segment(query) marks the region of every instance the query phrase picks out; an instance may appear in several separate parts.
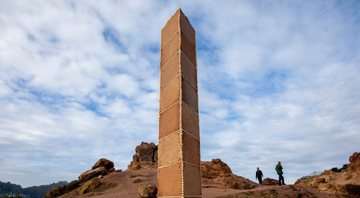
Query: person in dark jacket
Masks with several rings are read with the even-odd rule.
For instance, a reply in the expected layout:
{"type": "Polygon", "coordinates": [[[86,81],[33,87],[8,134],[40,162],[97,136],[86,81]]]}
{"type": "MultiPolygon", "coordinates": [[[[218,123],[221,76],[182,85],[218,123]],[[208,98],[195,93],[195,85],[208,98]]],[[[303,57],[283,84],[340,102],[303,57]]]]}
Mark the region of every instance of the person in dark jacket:
{"type": "Polygon", "coordinates": [[[275,168],[276,171],[279,176],[279,185],[282,186],[280,185],[285,185],[284,180],[283,173],[282,169],[283,171],[283,168],[280,161],[279,161],[275,168]]]}
{"type": "Polygon", "coordinates": [[[263,174],[261,170],[260,171],[259,167],[257,167],[256,175],[256,179],[258,179],[260,185],[261,183],[262,185],[262,180],[263,174]]]}

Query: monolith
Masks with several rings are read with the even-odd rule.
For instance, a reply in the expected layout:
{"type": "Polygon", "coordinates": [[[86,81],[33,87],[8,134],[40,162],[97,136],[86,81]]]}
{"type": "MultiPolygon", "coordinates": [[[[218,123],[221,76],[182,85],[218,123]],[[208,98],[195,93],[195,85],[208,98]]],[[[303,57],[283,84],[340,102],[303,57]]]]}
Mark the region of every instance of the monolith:
{"type": "Polygon", "coordinates": [[[188,19],[180,9],[167,21],[161,32],[161,49],[160,72],[160,96],[159,119],[159,136],[158,159],[158,197],[201,197],[200,147],[199,124],[198,101],[197,70],[195,32],[188,19]]]}

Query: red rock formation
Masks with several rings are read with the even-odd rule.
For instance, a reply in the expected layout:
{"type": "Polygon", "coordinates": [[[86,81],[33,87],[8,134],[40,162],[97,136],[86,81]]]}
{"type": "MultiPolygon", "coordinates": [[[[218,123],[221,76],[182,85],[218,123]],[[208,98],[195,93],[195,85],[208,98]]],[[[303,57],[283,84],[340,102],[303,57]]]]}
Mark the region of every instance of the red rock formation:
{"type": "Polygon", "coordinates": [[[102,177],[110,172],[114,172],[115,171],[114,164],[113,162],[104,158],[100,158],[92,167],[92,169],[86,171],[80,174],[80,175],[78,178],[80,182],[84,182],[101,175],[102,177]]]}
{"type": "Polygon", "coordinates": [[[156,198],[157,192],[158,191],[156,185],[154,184],[143,184],[145,185],[141,185],[138,190],[138,194],[140,198],[156,198]]]}
{"type": "Polygon", "coordinates": [[[349,166],[350,170],[355,172],[356,170],[356,172],[360,171],[360,152],[356,152],[352,154],[349,158],[350,164],[349,166]]]}
{"type": "Polygon", "coordinates": [[[342,169],[335,168],[325,171],[321,174],[316,176],[305,177],[297,180],[295,184],[308,186],[330,193],[347,197],[360,197],[360,153],[356,152],[351,155],[349,159],[350,163],[348,166],[344,165],[342,169]]]}
{"type": "Polygon", "coordinates": [[[105,167],[98,167],[93,170],[89,170],[82,173],[80,175],[78,178],[80,182],[84,182],[89,180],[93,178],[101,175],[105,175],[109,173],[108,172],[105,167]]]}
{"type": "Polygon", "coordinates": [[[242,189],[250,189],[255,187],[256,185],[255,183],[249,180],[239,176],[233,174],[229,166],[225,163],[220,160],[222,159],[214,159],[211,161],[204,161],[201,163],[202,179],[202,186],[206,188],[207,187],[229,188],[242,189]]]}
{"type": "Polygon", "coordinates": [[[133,159],[131,162],[128,166],[128,169],[131,170],[136,170],[142,168],[156,168],[157,166],[157,146],[153,143],[142,142],[139,146],[136,147],[135,152],[137,152],[133,155],[133,159]]]}
{"type": "Polygon", "coordinates": [[[107,171],[113,170],[114,166],[114,163],[111,161],[107,159],[103,158],[100,159],[93,165],[92,170],[93,170],[99,167],[105,167],[107,171]]]}
{"type": "Polygon", "coordinates": [[[278,180],[270,178],[265,178],[262,182],[263,185],[278,185],[278,180]]]}

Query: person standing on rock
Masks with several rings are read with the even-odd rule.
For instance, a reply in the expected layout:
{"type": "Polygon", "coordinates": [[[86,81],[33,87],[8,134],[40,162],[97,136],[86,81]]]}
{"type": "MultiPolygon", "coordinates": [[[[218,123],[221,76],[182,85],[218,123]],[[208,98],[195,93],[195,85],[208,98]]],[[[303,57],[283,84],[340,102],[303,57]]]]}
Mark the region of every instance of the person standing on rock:
{"type": "Polygon", "coordinates": [[[257,167],[256,175],[256,179],[258,179],[260,185],[261,183],[262,185],[262,180],[263,174],[261,170],[260,171],[259,167],[257,167]]]}
{"type": "Polygon", "coordinates": [[[283,168],[280,161],[279,161],[275,168],[276,171],[279,176],[279,181],[278,181],[280,186],[283,185],[285,185],[284,180],[283,173],[282,169],[283,171],[283,168]]]}

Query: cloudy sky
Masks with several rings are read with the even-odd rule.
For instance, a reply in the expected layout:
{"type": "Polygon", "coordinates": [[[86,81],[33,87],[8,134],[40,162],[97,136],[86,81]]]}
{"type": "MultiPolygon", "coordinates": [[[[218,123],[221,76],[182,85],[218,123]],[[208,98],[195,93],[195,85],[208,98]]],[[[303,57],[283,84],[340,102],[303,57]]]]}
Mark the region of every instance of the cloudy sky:
{"type": "Polygon", "coordinates": [[[157,143],[158,125],[160,30],[177,8],[181,7],[197,31],[197,46],[202,160],[220,158],[227,163],[235,173],[254,180],[255,168],[260,165],[266,177],[276,178],[274,167],[278,159],[283,162],[286,182],[291,183],[301,176],[347,163],[350,154],[360,149],[360,1],[355,1],[164,1],[114,1],[75,1],[69,0],[41,1],[1,0],[0,5],[0,181],[9,181],[26,186],[46,184],[62,180],[74,180],[81,172],[90,168],[97,159],[105,157],[114,161],[116,168],[126,169],[127,164],[131,161],[135,146],[144,141],[157,143]]]}

